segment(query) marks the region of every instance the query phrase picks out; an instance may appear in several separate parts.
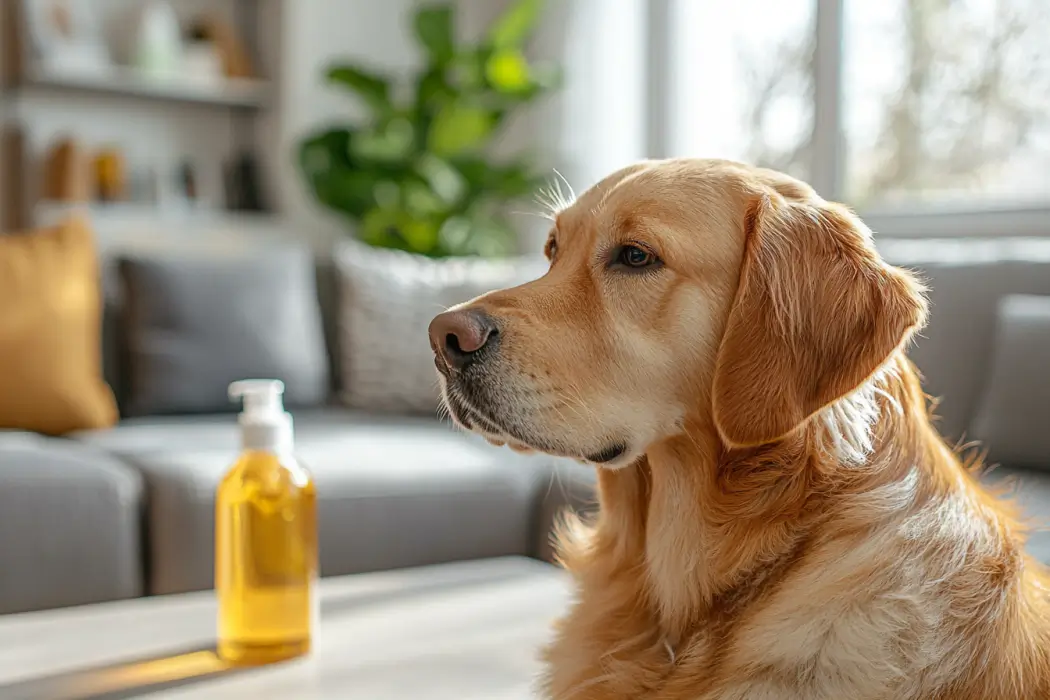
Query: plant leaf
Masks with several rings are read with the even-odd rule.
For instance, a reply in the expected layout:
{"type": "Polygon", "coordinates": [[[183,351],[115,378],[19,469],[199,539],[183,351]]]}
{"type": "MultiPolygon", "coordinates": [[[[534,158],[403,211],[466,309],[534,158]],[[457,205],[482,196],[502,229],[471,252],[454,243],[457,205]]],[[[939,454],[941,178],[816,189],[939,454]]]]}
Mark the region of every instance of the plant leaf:
{"type": "Polygon", "coordinates": [[[405,213],[399,218],[398,227],[399,233],[406,243],[406,250],[425,255],[433,255],[440,242],[439,235],[439,223],[430,217],[415,217],[405,213]]]}
{"type": "Polygon", "coordinates": [[[453,31],[454,21],[453,8],[449,5],[424,5],[419,8],[414,18],[414,28],[417,37],[426,49],[432,61],[442,66],[452,59],[455,51],[453,31]]]}
{"type": "Polygon", "coordinates": [[[350,145],[352,138],[352,133],[349,129],[341,128],[334,128],[311,135],[303,142],[299,150],[299,158],[301,167],[308,177],[325,172],[339,166],[346,167],[350,165],[350,145]]]}
{"type": "Polygon", "coordinates": [[[380,127],[366,131],[359,132],[350,144],[352,154],[360,159],[389,164],[394,163],[400,163],[406,160],[412,152],[415,138],[415,131],[411,122],[407,118],[399,117],[392,120],[380,127]]]}
{"type": "Polygon", "coordinates": [[[530,35],[538,21],[544,6],[544,0],[518,0],[493,25],[489,34],[489,40],[498,49],[520,47],[530,35]]]}
{"type": "Polygon", "coordinates": [[[485,88],[485,66],[492,52],[483,47],[457,55],[451,65],[452,85],[461,92],[474,92],[485,88]]]}
{"type": "Polygon", "coordinates": [[[356,135],[348,129],[332,129],[314,135],[305,140],[299,150],[299,161],[300,167],[317,200],[329,208],[355,219],[360,219],[368,210],[376,205],[373,194],[378,175],[372,171],[355,167],[350,159],[350,147],[356,135]]]}
{"type": "Polygon", "coordinates": [[[412,30],[426,57],[409,86],[415,89],[402,107],[396,79],[355,65],[336,64],[325,73],[330,84],[353,92],[370,113],[362,121],[308,136],[299,147],[299,164],[306,182],[320,203],[356,222],[353,233],[367,244],[435,257],[454,255],[505,255],[516,250],[517,233],[506,217],[507,203],[534,193],[544,178],[538,177],[531,158],[521,156],[508,162],[494,163],[485,150],[506,117],[519,107],[560,83],[560,72],[541,63],[531,64],[521,50],[536,28],[545,4],[544,0],[509,0],[509,6],[480,41],[458,46],[455,29],[456,4],[451,0],[417,0],[419,6],[412,18],[412,30]]]}
{"type": "Polygon", "coordinates": [[[547,180],[537,175],[527,163],[513,163],[502,165],[493,165],[480,158],[458,159],[455,164],[458,170],[464,177],[475,196],[485,193],[496,195],[505,200],[522,198],[535,193],[547,180]]]}
{"type": "Polygon", "coordinates": [[[455,96],[455,91],[448,81],[444,69],[433,68],[421,75],[417,83],[416,106],[420,111],[437,109],[440,104],[455,96]]]}
{"type": "Polygon", "coordinates": [[[368,104],[372,109],[381,114],[390,112],[393,108],[390,99],[390,84],[388,80],[382,77],[353,66],[337,66],[329,69],[326,75],[328,82],[350,89],[368,104]]]}
{"type": "Polygon", "coordinates": [[[405,249],[404,243],[398,233],[399,223],[399,213],[395,210],[380,208],[374,208],[367,212],[361,222],[358,235],[361,240],[370,245],[377,247],[405,249]]]}
{"type": "Polygon", "coordinates": [[[389,179],[384,179],[376,182],[372,190],[373,197],[377,206],[382,209],[395,210],[399,207],[402,197],[402,189],[398,183],[389,179]]]}
{"type": "Polygon", "coordinates": [[[441,214],[448,213],[444,201],[439,197],[423,182],[408,180],[402,185],[404,207],[412,216],[425,216],[430,217],[441,214]]]}
{"type": "Polygon", "coordinates": [[[489,110],[480,107],[453,101],[443,106],[435,116],[428,134],[427,145],[432,152],[440,157],[448,157],[479,150],[485,143],[496,127],[496,115],[489,110]]]}
{"type": "Polygon", "coordinates": [[[339,169],[311,179],[315,195],[320,202],[331,209],[359,221],[369,212],[376,209],[376,203],[373,194],[376,183],[376,176],[366,171],[347,169],[339,169]]]}
{"type": "Polygon", "coordinates": [[[462,199],[466,193],[468,185],[463,175],[451,164],[438,156],[428,153],[420,157],[416,164],[416,171],[432,190],[444,203],[449,208],[455,207],[462,199]]]}
{"type": "Polygon", "coordinates": [[[525,57],[518,49],[501,49],[492,54],[486,63],[485,69],[488,82],[497,90],[504,93],[519,93],[524,91],[532,85],[529,65],[525,57]]]}
{"type": "Polygon", "coordinates": [[[439,231],[439,240],[442,246],[454,254],[462,254],[468,243],[472,233],[473,227],[470,219],[462,216],[454,216],[448,218],[441,227],[439,231]]]}

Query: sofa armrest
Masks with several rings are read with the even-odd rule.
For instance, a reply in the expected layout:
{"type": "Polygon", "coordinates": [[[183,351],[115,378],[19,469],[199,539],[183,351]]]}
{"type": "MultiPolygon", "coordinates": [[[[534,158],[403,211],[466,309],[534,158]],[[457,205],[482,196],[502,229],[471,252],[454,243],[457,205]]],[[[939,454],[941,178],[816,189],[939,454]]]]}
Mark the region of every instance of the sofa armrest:
{"type": "Polygon", "coordinates": [[[0,614],[76,605],[135,597],[143,594],[144,565],[141,545],[143,486],[137,472],[102,451],[68,441],[29,434],[0,432],[0,614]]]}

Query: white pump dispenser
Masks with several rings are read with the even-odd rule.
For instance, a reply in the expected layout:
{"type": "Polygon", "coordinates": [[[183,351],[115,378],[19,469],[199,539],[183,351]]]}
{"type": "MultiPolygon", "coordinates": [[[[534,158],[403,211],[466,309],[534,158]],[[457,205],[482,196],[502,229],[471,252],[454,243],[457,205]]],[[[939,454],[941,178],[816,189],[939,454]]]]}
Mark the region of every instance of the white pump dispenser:
{"type": "Polygon", "coordinates": [[[283,409],[283,401],[284,383],[278,380],[258,379],[239,380],[230,384],[228,390],[231,400],[243,399],[243,408],[238,418],[241,429],[242,449],[279,453],[291,451],[293,447],[293,420],[291,415],[283,409]]]}
{"type": "Polygon", "coordinates": [[[253,379],[234,382],[228,388],[231,399],[244,401],[239,420],[244,450],[219,483],[215,501],[215,587],[218,604],[217,649],[220,658],[233,665],[256,665],[289,659],[309,653],[316,624],[317,600],[315,589],[318,558],[316,488],[310,473],[293,456],[293,418],[283,409],[283,382],[270,379],[253,379]]]}

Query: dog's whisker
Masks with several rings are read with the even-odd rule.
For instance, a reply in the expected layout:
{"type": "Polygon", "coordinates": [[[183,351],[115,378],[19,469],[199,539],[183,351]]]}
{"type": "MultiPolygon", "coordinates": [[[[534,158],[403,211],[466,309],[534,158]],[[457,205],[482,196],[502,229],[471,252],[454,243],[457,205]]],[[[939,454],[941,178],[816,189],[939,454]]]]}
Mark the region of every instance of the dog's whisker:
{"type": "MultiPolygon", "coordinates": [[[[562,184],[563,182],[568,191],[568,198],[566,198],[566,205],[570,205],[577,200],[577,196],[572,186],[562,173],[556,168],[552,168],[553,171],[562,184]]],[[[560,185],[559,187],[559,193],[560,191],[560,185]]]]}

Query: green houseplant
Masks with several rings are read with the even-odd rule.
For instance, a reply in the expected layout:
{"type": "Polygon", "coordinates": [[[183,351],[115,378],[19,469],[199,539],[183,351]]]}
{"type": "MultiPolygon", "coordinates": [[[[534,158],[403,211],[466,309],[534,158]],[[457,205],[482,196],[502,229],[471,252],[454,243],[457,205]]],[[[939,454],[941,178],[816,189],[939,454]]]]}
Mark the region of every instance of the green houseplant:
{"type": "Polygon", "coordinates": [[[326,71],[327,82],[352,92],[367,109],[367,117],[358,123],[328,128],[308,136],[300,146],[300,165],[310,189],[321,203],[354,222],[358,238],[373,246],[400,249],[433,257],[460,255],[498,256],[512,252],[517,238],[507,216],[507,203],[533,195],[543,182],[534,163],[524,156],[498,163],[486,152],[513,111],[555,87],[559,80],[558,68],[528,62],[522,48],[532,33],[543,8],[543,0],[516,0],[493,24],[479,42],[465,44],[456,38],[454,9],[450,2],[418,6],[412,21],[415,36],[424,48],[425,62],[418,74],[405,83],[354,65],[335,65],[326,71]]]}

